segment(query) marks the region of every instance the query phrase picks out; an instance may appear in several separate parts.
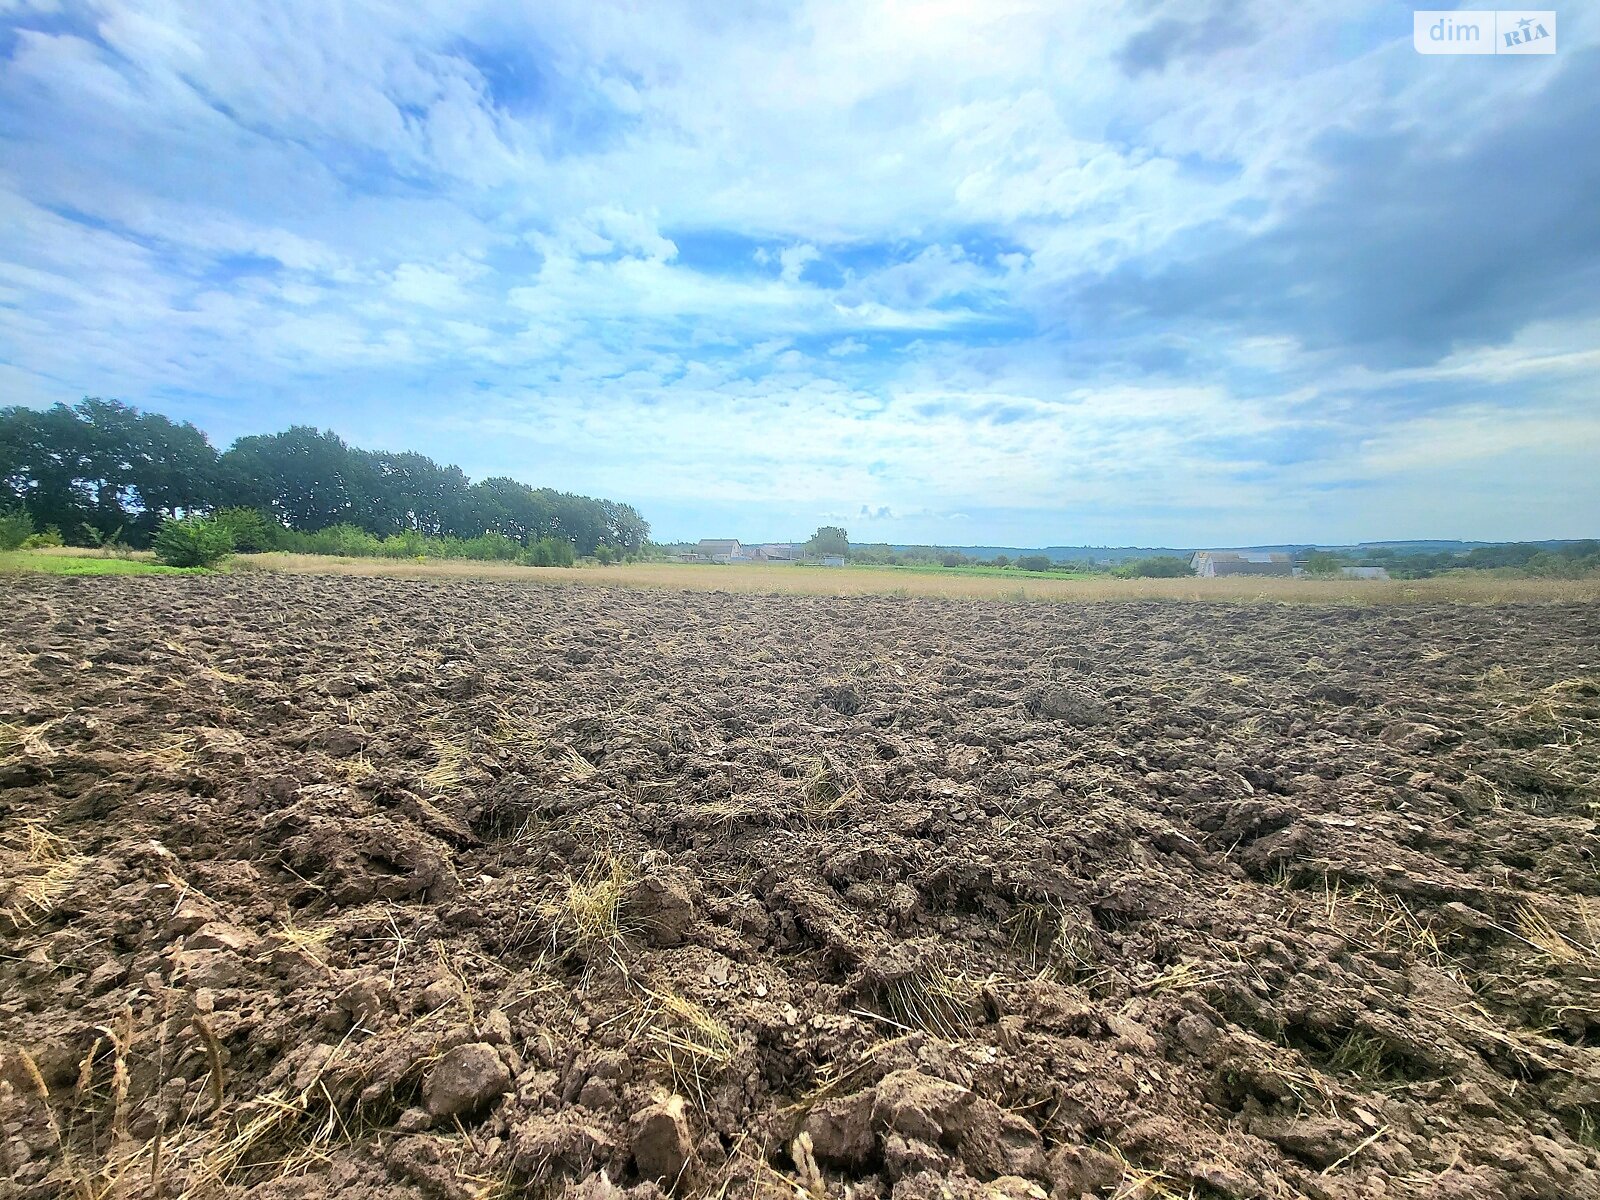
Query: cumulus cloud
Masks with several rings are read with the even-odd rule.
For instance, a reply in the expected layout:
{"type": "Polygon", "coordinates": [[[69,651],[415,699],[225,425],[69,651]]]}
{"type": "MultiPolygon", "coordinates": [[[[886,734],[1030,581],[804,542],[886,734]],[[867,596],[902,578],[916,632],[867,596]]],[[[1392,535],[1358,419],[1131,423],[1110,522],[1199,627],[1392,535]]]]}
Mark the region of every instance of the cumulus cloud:
{"type": "Polygon", "coordinates": [[[0,373],[8,397],[30,405],[105,393],[198,421],[221,439],[310,419],[366,443],[421,446],[480,475],[500,471],[636,501],[666,535],[806,536],[825,512],[891,527],[908,542],[1005,535],[1011,542],[1267,540],[1428,532],[1436,521],[1515,522],[1520,534],[1582,532],[1595,515],[1592,424],[1573,419],[1600,354],[1600,156],[1588,134],[1600,121],[1595,21],[1564,12],[1560,55],[1514,61],[1421,59],[1388,6],[1319,0],[1273,12],[1242,0],[1205,6],[1084,4],[709,6],[669,1],[630,13],[591,0],[352,3],[333,16],[315,0],[237,11],[193,0],[0,3],[0,373]],[[1499,422],[1525,465],[1517,504],[1472,475],[1499,422]],[[1452,490],[1435,502],[1414,481],[1432,471],[1452,490]],[[1413,505],[1406,530],[1376,496],[1413,505]]]}
{"type": "Polygon", "coordinates": [[[1313,146],[1312,165],[1322,181],[1264,224],[1239,219],[1211,221],[1153,255],[1128,259],[1082,292],[1084,306],[1125,317],[1147,316],[1163,322],[1196,316],[1229,328],[1292,336],[1310,349],[1335,351],[1369,362],[1405,365],[1436,360],[1457,345],[1503,343],[1531,321],[1555,317],[1580,318],[1600,313],[1600,156],[1574,145],[1574,131],[1600,125],[1600,51],[1580,48],[1563,59],[1546,88],[1507,99],[1497,122],[1448,134],[1422,123],[1327,131],[1313,146]]]}

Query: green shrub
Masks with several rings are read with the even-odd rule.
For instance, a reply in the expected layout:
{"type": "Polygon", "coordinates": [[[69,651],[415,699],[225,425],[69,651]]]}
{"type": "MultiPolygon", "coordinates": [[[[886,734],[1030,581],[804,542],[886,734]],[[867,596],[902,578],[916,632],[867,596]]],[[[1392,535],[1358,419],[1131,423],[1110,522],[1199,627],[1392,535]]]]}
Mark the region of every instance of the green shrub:
{"type": "Polygon", "coordinates": [[[234,547],[231,534],[225,526],[209,517],[192,516],[184,518],[169,518],[163,521],[151,543],[158,560],[168,565],[182,567],[207,567],[215,564],[232,552],[234,547]]]}
{"type": "Polygon", "coordinates": [[[1051,569],[1052,561],[1047,555],[1026,555],[1018,557],[1016,566],[1020,569],[1032,572],[1043,572],[1051,569]]]}
{"type": "Polygon", "coordinates": [[[96,548],[105,556],[109,557],[113,555],[125,556],[132,553],[122,538],[124,526],[119,525],[109,533],[92,524],[85,522],[80,525],[86,543],[96,548]]]}
{"type": "Polygon", "coordinates": [[[493,561],[515,561],[523,550],[522,544],[495,531],[487,531],[475,537],[458,542],[457,556],[476,560],[493,561]]]}
{"type": "Polygon", "coordinates": [[[517,558],[521,564],[531,566],[548,566],[571,567],[575,565],[576,557],[572,543],[563,539],[543,538],[529,544],[517,558]]]}
{"type": "Polygon", "coordinates": [[[425,558],[430,550],[429,539],[417,530],[406,530],[383,539],[381,549],[383,556],[393,558],[418,559],[425,558]]]}
{"type": "Polygon", "coordinates": [[[276,545],[273,525],[263,513],[256,509],[245,507],[232,507],[219,510],[213,518],[217,525],[229,532],[234,549],[243,552],[255,552],[273,549],[276,545]]]}
{"type": "Polygon", "coordinates": [[[22,546],[34,532],[34,526],[31,518],[26,511],[21,509],[12,511],[0,511],[0,550],[14,550],[22,546]]]}
{"type": "Polygon", "coordinates": [[[1123,578],[1178,578],[1191,575],[1192,571],[1188,560],[1175,556],[1153,556],[1128,561],[1112,572],[1115,576],[1123,578]]]}
{"type": "Polygon", "coordinates": [[[381,553],[381,543],[376,537],[354,524],[341,523],[304,535],[303,545],[295,547],[303,552],[344,557],[375,557],[381,553]]]}
{"type": "Polygon", "coordinates": [[[347,557],[380,557],[405,560],[460,559],[499,561],[545,566],[573,566],[575,555],[572,543],[560,538],[547,538],[525,544],[492,530],[471,538],[429,535],[416,530],[405,530],[380,538],[355,525],[346,523],[307,533],[271,524],[272,548],[295,553],[347,557]]]}
{"type": "Polygon", "coordinates": [[[59,547],[65,544],[64,539],[58,527],[52,525],[46,527],[43,531],[31,534],[24,539],[21,544],[21,549],[32,549],[50,547],[59,547]]]}

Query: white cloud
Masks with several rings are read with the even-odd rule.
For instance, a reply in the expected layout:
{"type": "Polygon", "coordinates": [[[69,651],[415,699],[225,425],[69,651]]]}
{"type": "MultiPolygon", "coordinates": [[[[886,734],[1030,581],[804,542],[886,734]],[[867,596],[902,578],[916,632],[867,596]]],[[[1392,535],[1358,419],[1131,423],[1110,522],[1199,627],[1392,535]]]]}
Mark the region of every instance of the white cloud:
{"type": "Polygon", "coordinates": [[[815,246],[808,244],[800,244],[784,248],[779,254],[781,269],[780,276],[785,283],[793,284],[798,282],[807,264],[820,258],[820,253],[815,246]]]}
{"type": "MultiPolygon", "coordinates": [[[[103,392],[141,403],[194,395],[204,412],[240,407],[229,426],[276,427],[289,394],[350,396],[318,417],[362,430],[367,405],[387,404],[383,441],[427,445],[437,409],[451,410],[439,454],[506,470],[651,503],[703,500],[894,512],[910,532],[1004,504],[1048,521],[1101,512],[1107,539],[1162,505],[1241,525],[1264,518],[1337,524],[1311,492],[1358,457],[1373,489],[1425,467],[1418,445],[1437,444],[1436,462],[1491,462],[1496,443],[1550,468],[1516,486],[1545,493],[1592,444],[1593,428],[1551,406],[1552,390],[1595,375],[1600,328],[1581,314],[1406,370],[1352,370],[1270,331],[1119,327],[1089,333],[1072,303],[1076,281],[1204,240],[1219,221],[1259,227],[1322,183],[1310,147],[1352,126],[1401,127],[1449,110],[1468,122],[1561,63],[1467,80],[1416,60],[1381,4],[1245,5],[1260,38],[1229,49],[1226,72],[1197,63],[1127,81],[1117,53],[1141,22],[1120,4],[807,2],[779,9],[665,3],[630,12],[582,0],[327,6],[313,0],[242,9],[188,0],[96,0],[66,22],[29,22],[44,4],[0,3],[19,31],[0,73],[0,339],[11,393],[30,403],[103,392]],[[1515,391],[1497,407],[1479,394],[1492,386],[1515,391]]],[[[1562,33],[1566,56],[1595,41],[1578,16],[1562,33]]]]}
{"type": "Polygon", "coordinates": [[[457,259],[449,269],[405,262],[396,268],[390,291],[400,301],[444,309],[462,307],[470,298],[465,285],[482,273],[482,267],[457,259]]]}

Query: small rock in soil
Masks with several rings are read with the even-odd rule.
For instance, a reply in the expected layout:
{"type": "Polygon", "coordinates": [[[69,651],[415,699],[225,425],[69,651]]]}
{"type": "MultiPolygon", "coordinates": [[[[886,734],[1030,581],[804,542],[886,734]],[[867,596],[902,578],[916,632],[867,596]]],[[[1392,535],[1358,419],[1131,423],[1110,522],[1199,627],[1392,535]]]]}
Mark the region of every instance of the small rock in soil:
{"type": "Polygon", "coordinates": [[[666,1182],[670,1187],[684,1176],[692,1151],[692,1144],[683,1097],[674,1095],[664,1101],[650,1106],[635,1114],[632,1123],[633,1153],[636,1164],[642,1179],[666,1182]]]}
{"type": "Polygon", "coordinates": [[[428,1112],[435,1116],[471,1115],[511,1088],[511,1074],[494,1048],[486,1043],[478,1042],[458,1046],[447,1052],[434,1067],[424,1086],[423,1096],[428,1112]]]}

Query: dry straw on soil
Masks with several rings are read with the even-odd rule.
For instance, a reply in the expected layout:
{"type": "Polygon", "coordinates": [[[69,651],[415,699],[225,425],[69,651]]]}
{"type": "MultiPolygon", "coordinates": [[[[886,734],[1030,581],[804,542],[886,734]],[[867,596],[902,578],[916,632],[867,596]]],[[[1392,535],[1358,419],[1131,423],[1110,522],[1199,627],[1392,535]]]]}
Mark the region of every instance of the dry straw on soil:
{"type": "Polygon", "coordinates": [[[1136,579],[1008,577],[910,571],[887,568],[833,568],[752,564],[737,566],[648,563],[584,569],[541,568],[463,560],[413,561],[286,554],[240,555],[240,565],[293,573],[438,579],[481,579],[677,590],[772,594],[849,595],[1084,602],[1146,600],[1330,604],[1600,602],[1600,580],[1511,579],[1480,572],[1464,572],[1418,581],[1317,580],[1305,578],[1136,579]]]}

